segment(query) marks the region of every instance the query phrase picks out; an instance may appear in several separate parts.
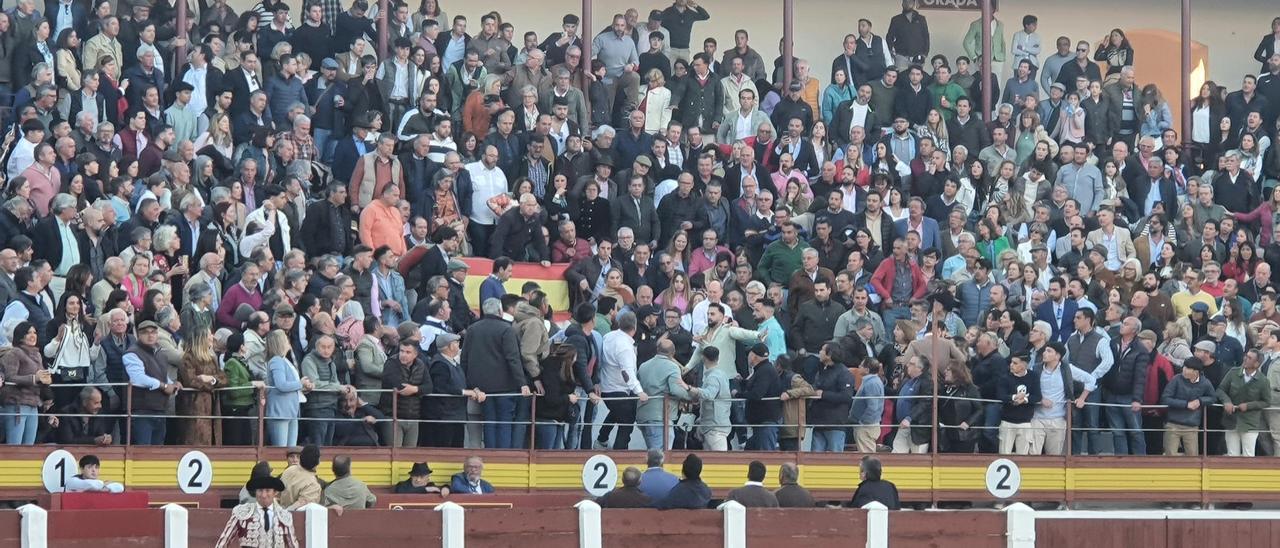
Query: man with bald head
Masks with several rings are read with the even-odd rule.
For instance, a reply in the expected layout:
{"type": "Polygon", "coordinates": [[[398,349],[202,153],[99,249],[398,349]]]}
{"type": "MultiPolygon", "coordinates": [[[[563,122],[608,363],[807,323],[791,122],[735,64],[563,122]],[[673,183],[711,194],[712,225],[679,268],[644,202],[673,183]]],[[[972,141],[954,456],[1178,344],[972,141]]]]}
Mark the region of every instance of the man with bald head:
{"type": "Polygon", "coordinates": [[[0,298],[4,298],[2,302],[10,302],[16,297],[19,291],[14,282],[14,275],[19,266],[20,262],[17,253],[12,249],[6,248],[0,251],[0,298]]]}
{"type": "Polygon", "coordinates": [[[519,197],[519,206],[509,210],[499,218],[491,239],[489,253],[490,258],[509,257],[516,261],[527,262],[537,262],[549,267],[551,255],[543,232],[544,216],[542,209],[534,195],[527,193],[519,197]]]}
{"type": "Polygon", "coordinates": [[[699,395],[699,389],[689,387],[681,378],[681,367],[675,360],[675,345],[669,339],[660,339],[657,344],[656,355],[651,359],[640,365],[637,374],[643,392],[649,396],[647,400],[638,403],[636,414],[636,422],[642,433],[648,449],[669,449],[673,435],[669,425],[663,425],[664,417],[675,417],[680,401],[695,401],[699,395]]]}

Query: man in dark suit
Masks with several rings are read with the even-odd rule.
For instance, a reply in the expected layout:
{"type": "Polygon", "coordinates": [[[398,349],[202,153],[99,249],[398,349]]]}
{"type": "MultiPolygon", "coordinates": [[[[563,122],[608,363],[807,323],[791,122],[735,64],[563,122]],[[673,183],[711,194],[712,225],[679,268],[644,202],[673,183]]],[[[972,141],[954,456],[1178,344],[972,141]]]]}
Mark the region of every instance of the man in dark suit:
{"type": "Polygon", "coordinates": [[[938,224],[936,220],[924,216],[925,206],[924,201],[918,197],[912,197],[909,202],[909,213],[907,218],[894,223],[896,236],[904,239],[909,231],[917,231],[921,238],[921,249],[941,249],[941,241],[938,224]]]}
{"type": "Polygon", "coordinates": [[[33,230],[33,259],[42,259],[48,261],[55,271],[59,271],[65,253],[63,243],[65,239],[62,232],[65,226],[76,243],[77,252],[80,256],[80,262],[88,262],[87,243],[83,230],[70,225],[77,215],[74,198],[61,193],[53,201],[49,215],[40,220],[33,230]]]}
{"type": "Polygon", "coordinates": [[[372,124],[367,113],[358,114],[352,125],[352,134],[339,139],[335,146],[332,167],[332,173],[335,180],[340,181],[349,181],[359,158],[370,151],[372,147],[366,143],[365,138],[372,129],[372,124]]]}
{"type": "Polygon", "coordinates": [[[1131,183],[1129,187],[1130,198],[1135,202],[1139,210],[1140,216],[1145,216],[1151,214],[1147,204],[1148,200],[1157,201],[1164,204],[1165,221],[1171,220],[1171,216],[1179,211],[1176,190],[1173,182],[1165,176],[1164,163],[1160,157],[1154,156],[1148,160],[1146,172],[1136,178],[1130,179],[1131,183]],[[1153,191],[1159,193],[1153,198],[1149,197],[1153,191]]]}
{"type": "MultiPolygon", "coordinates": [[[[793,117],[787,121],[787,125],[782,136],[776,140],[772,156],[779,164],[783,152],[791,155],[793,162],[793,167],[803,173],[817,172],[819,168],[816,153],[810,140],[803,137],[804,123],[799,118],[793,117]]],[[[765,166],[771,170],[777,170],[779,166],[765,166]]]]}
{"type": "Polygon", "coordinates": [[[448,264],[452,256],[457,255],[460,242],[458,232],[449,226],[443,226],[437,229],[432,239],[435,245],[426,251],[418,262],[405,276],[405,285],[407,289],[417,289],[420,299],[430,294],[428,283],[431,278],[438,275],[446,275],[448,271],[448,264]]]}
{"type": "Polygon", "coordinates": [[[882,466],[879,460],[874,456],[863,456],[860,466],[860,477],[861,481],[851,500],[846,506],[854,508],[860,508],[871,502],[879,502],[892,511],[900,509],[900,501],[898,491],[893,483],[881,479],[882,466]]]}
{"type": "Polygon", "coordinates": [[[268,97],[264,91],[260,90],[252,93],[249,101],[250,105],[247,110],[235,115],[233,119],[232,130],[233,142],[237,145],[251,142],[255,133],[260,127],[274,133],[275,126],[268,109],[268,97]]]}
{"type": "Polygon", "coordinates": [[[169,223],[176,227],[180,243],[180,254],[194,258],[196,248],[202,228],[202,217],[204,210],[204,203],[198,194],[187,194],[178,205],[180,209],[180,214],[173,217],[169,223]]]}
{"type": "Polygon", "coordinates": [[[778,500],[774,494],[762,486],[767,472],[766,466],[761,461],[751,461],[748,467],[747,482],[744,486],[731,490],[726,500],[733,500],[747,507],[764,507],[775,508],[779,506],[778,500]]]}
{"type": "Polygon", "coordinates": [[[761,162],[757,161],[756,152],[753,147],[743,147],[739,163],[726,169],[723,181],[723,193],[725,198],[731,201],[737,199],[741,194],[741,188],[743,179],[748,176],[753,177],[760,188],[772,188],[771,177],[767,168],[761,162]]]}
{"type": "Polygon", "coordinates": [[[607,270],[622,269],[621,263],[611,257],[613,245],[609,240],[602,240],[597,245],[597,253],[589,259],[578,261],[565,272],[565,277],[569,284],[569,291],[574,303],[584,302],[593,295],[594,290],[598,285],[603,272],[607,270]]]}
{"type": "Polygon", "coordinates": [[[263,89],[263,83],[259,71],[259,59],[256,53],[250,51],[240,52],[240,66],[225,75],[225,80],[233,93],[232,103],[229,110],[233,117],[248,111],[249,107],[249,98],[252,92],[263,89]]]}
{"type": "Polygon", "coordinates": [[[645,180],[643,176],[635,175],[630,178],[627,185],[627,195],[611,201],[612,213],[611,217],[616,227],[624,227],[631,228],[637,242],[655,243],[662,232],[652,197],[645,195],[645,180]]]}
{"type": "Polygon", "coordinates": [[[878,223],[879,229],[879,242],[883,252],[889,248],[895,237],[895,226],[890,217],[882,211],[883,198],[876,190],[867,193],[865,208],[855,214],[855,226],[860,229],[875,230],[873,226],[878,223]]]}
{"type": "Polygon", "coordinates": [[[1052,332],[1049,341],[1056,341],[1064,344],[1074,330],[1073,319],[1078,306],[1075,300],[1067,298],[1065,281],[1061,278],[1055,276],[1049,283],[1048,299],[1037,308],[1035,314],[1036,321],[1044,321],[1051,325],[1052,332]]]}
{"type": "MultiPolygon", "coordinates": [[[[50,37],[51,41],[56,40],[60,33],[65,28],[74,29],[81,40],[86,40],[90,37],[87,13],[86,4],[75,3],[70,0],[44,0],[44,14],[49,23],[51,31],[50,37]]],[[[97,31],[96,25],[93,30],[97,31]]]]}

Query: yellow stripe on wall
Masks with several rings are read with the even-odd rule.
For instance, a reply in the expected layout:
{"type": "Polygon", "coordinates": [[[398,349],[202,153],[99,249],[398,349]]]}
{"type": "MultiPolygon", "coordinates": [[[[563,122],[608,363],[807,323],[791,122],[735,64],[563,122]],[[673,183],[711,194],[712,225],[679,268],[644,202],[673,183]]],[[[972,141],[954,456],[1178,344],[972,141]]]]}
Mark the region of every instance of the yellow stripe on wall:
{"type": "MultiPolygon", "coordinates": [[[[1244,469],[1222,468],[1203,470],[1196,468],[1082,468],[1022,467],[1022,490],[1039,491],[1116,492],[1120,491],[1183,492],[1207,491],[1274,493],[1280,492],[1280,469],[1244,469]]],[[[485,463],[484,477],[499,489],[576,489],[582,486],[582,466],[570,463],[530,464],[524,463],[485,463]]],[[[894,482],[902,491],[926,491],[932,489],[960,491],[985,491],[985,468],[973,466],[897,466],[884,469],[884,479],[894,482]]],[[[177,461],[133,459],[127,462],[107,460],[102,463],[101,477],[109,482],[122,480],[131,489],[177,489],[177,461]]],[[[801,483],[811,490],[853,490],[859,482],[859,467],[851,465],[801,465],[801,483]]],[[[357,461],[353,462],[353,474],[373,487],[388,487],[407,478],[413,462],[357,461]]],[[[43,490],[41,480],[42,461],[30,460],[0,461],[0,488],[43,490]]],[[[746,464],[706,464],[701,477],[713,488],[734,488],[746,482],[746,464]]],[[[255,462],[251,460],[219,460],[214,463],[214,487],[239,487],[246,481],[255,462]]],[[[450,476],[462,470],[462,462],[431,462],[434,482],[446,484],[450,476]]],[[[317,474],[326,481],[334,479],[329,463],[321,463],[317,474]]],[[[621,471],[630,465],[644,470],[645,463],[621,461],[617,463],[621,484],[621,471]]],[[[777,487],[776,465],[766,477],[765,486],[777,487]]],[[[273,473],[279,475],[285,468],[285,461],[273,461],[273,473]]],[[[679,464],[668,464],[665,469],[677,475],[681,474],[679,464]]]]}

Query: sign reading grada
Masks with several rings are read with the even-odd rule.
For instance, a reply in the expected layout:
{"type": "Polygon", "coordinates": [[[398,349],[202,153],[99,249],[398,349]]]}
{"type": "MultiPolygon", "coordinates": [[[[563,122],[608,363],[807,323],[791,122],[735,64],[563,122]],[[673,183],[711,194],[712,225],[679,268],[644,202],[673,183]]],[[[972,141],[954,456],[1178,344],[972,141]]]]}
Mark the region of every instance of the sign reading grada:
{"type": "MultiPolygon", "coordinates": [[[[919,10],[926,10],[968,11],[981,11],[981,0],[919,0],[919,10]]],[[[996,2],[992,0],[993,6],[996,2]]]]}

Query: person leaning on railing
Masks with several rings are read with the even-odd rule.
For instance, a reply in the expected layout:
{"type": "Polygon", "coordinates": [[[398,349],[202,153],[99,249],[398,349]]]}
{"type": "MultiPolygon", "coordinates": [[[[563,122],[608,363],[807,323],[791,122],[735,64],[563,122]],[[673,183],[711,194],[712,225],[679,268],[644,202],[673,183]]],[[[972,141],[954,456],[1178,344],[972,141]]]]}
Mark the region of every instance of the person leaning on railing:
{"type": "Polygon", "coordinates": [[[244,334],[237,332],[230,335],[226,342],[226,350],[223,356],[223,370],[226,380],[220,392],[221,405],[223,444],[238,446],[250,445],[254,443],[251,437],[254,425],[250,419],[255,415],[254,411],[258,390],[265,387],[265,382],[254,379],[245,363],[245,343],[244,334]]]}
{"type": "Polygon", "coordinates": [[[37,414],[42,402],[41,391],[52,383],[52,375],[43,367],[37,347],[38,337],[36,327],[30,322],[22,321],[15,326],[12,338],[15,347],[3,350],[0,361],[3,371],[4,384],[0,391],[0,409],[5,425],[6,442],[10,445],[33,445],[35,441],[39,418],[37,414]]]}

